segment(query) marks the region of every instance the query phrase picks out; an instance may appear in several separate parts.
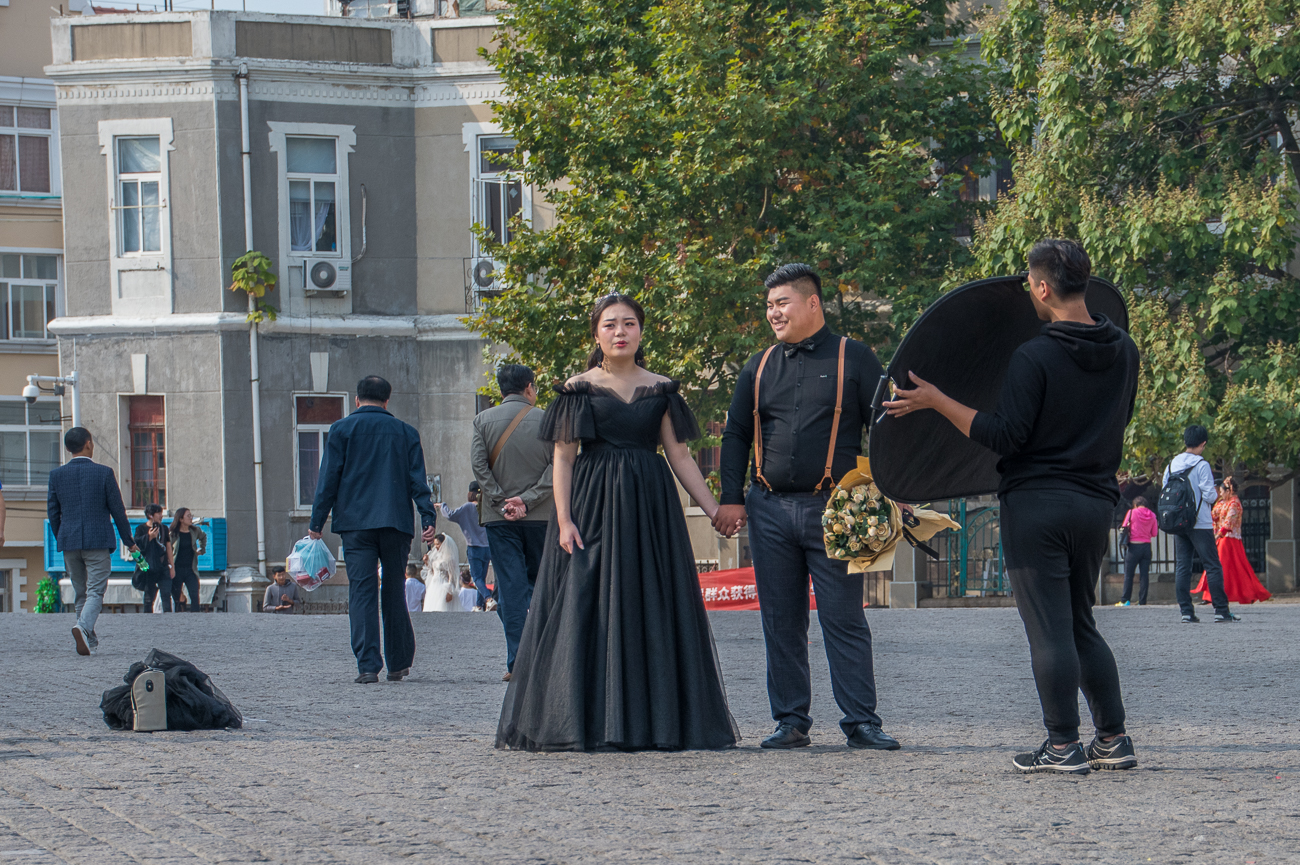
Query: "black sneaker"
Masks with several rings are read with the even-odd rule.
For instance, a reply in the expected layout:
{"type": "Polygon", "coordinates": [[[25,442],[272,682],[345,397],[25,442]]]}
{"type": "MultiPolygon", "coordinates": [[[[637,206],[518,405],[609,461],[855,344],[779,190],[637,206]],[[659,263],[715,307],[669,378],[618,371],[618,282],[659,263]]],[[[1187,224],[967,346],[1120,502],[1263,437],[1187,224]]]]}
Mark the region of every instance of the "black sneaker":
{"type": "Polygon", "coordinates": [[[1115,770],[1130,769],[1138,765],[1131,739],[1126,735],[1119,735],[1106,744],[1095,737],[1085,751],[1086,759],[1091,768],[1098,770],[1115,770]]]}
{"type": "Polygon", "coordinates": [[[1070,744],[1064,752],[1058,751],[1050,745],[1050,740],[1046,740],[1040,748],[1033,752],[1018,754],[1013,760],[1014,768],[1023,773],[1053,772],[1062,774],[1085,775],[1091,771],[1088,761],[1081,746],[1077,743],[1070,744]]]}
{"type": "Polygon", "coordinates": [[[1194,615],[1183,615],[1181,618],[1181,622],[1185,624],[1188,623],[1200,623],[1200,619],[1194,615]]]}
{"type": "Polygon", "coordinates": [[[1230,612],[1228,612],[1221,614],[1215,614],[1213,621],[1216,623],[1229,623],[1240,622],[1242,618],[1230,612]]]}

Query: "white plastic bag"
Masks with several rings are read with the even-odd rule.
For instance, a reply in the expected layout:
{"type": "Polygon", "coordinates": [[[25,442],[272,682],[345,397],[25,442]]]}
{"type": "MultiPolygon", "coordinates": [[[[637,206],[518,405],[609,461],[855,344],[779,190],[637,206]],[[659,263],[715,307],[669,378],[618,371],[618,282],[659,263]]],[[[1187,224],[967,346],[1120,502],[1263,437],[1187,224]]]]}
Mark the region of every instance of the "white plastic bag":
{"type": "Polygon", "coordinates": [[[307,591],[313,591],[336,574],[336,559],[322,540],[305,537],[295,544],[286,564],[290,576],[300,587],[307,591]]]}

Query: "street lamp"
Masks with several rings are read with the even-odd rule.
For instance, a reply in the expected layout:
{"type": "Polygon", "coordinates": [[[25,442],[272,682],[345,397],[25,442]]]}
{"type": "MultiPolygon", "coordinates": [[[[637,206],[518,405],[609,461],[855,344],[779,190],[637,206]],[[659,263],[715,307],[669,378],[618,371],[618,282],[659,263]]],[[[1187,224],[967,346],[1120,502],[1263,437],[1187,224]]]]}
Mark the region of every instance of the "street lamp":
{"type": "Polygon", "coordinates": [[[28,385],[23,388],[22,395],[29,404],[33,404],[42,393],[51,393],[57,396],[65,395],[65,385],[71,386],[72,420],[72,426],[77,427],[81,426],[80,397],[78,383],[78,374],[75,370],[66,376],[27,375],[28,385]],[[50,391],[40,387],[40,383],[52,384],[50,391]]]}

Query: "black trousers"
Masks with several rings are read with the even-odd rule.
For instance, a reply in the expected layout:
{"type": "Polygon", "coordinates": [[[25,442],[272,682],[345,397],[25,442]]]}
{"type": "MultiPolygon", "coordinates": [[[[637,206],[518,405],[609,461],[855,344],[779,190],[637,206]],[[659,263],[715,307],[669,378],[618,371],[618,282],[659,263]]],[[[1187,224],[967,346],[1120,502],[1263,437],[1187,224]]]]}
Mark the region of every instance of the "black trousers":
{"type": "Polygon", "coordinates": [[[1104,737],[1125,733],[1125,714],[1116,662],[1108,645],[1097,629],[1091,610],[1096,601],[1096,584],[1107,545],[1113,509],[1109,501],[1067,491],[1017,490],[1001,496],[1001,537],[1006,565],[1030,647],[1033,672],[1050,741],[1057,746],[1079,740],[1078,692],[1083,691],[1098,735],[1104,737]]]}
{"type": "Polygon", "coordinates": [[[863,610],[863,576],[848,574],[848,562],[830,559],[825,552],[821,519],[829,494],[785,494],[769,492],[754,486],[746,498],[750,541],[766,649],[768,693],[772,716],[777,723],[790,723],[806,734],[811,727],[811,680],[808,651],[808,632],[810,621],[809,582],[811,578],[830,674],[833,696],[844,715],[839,724],[847,736],[861,723],[882,724],[878,715],[871,632],[863,610]]]}
{"type": "Polygon", "coordinates": [[[145,574],[144,603],[146,613],[152,613],[155,598],[161,595],[161,601],[163,612],[173,612],[173,584],[168,567],[163,566],[153,567],[145,574]]]}
{"type": "Polygon", "coordinates": [[[1122,601],[1130,603],[1135,570],[1140,570],[1139,604],[1144,606],[1147,602],[1149,583],[1149,571],[1152,558],[1151,543],[1130,543],[1125,555],[1124,568],[1125,566],[1122,601]]]}
{"type": "Polygon", "coordinates": [[[172,596],[178,610],[183,588],[187,597],[187,612],[200,612],[199,578],[196,571],[177,569],[176,574],[172,581],[172,596]]]}
{"type": "Polygon", "coordinates": [[[410,668],[414,656],[415,641],[405,596],[405,571],[413,536],[390,527],[339,533],[343,543],[349,586],[349,614],[352,646],[360,673],[378,673],[386,664],[390,673],[410,668]],[[380,615],[382,611],[383,654],[380,650],[380,615]],[[384,578],[381,584],[378,578],[379,564],[383,567],[384,578]]]}
{"type": "Polygon", "coordinates": [[[1207,585],[1216,615],[1229,613],[1229,601],[1223,588],[1223,573],[1212,529],[1193,529],[1185,534],[1175,534],[1175,593],[1182,615],[1195,616],[1195,610],[1190,590],[1192,586],[1192,560],[1194,555],[1199,557],[1205,568],[1207,585]]]}

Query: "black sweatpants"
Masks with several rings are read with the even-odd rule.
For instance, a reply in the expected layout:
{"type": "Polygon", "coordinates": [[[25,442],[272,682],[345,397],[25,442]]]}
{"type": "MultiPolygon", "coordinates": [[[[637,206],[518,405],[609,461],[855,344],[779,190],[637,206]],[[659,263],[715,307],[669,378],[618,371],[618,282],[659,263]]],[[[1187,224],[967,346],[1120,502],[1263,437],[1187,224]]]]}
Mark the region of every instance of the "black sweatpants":
{"type": "Polygon", "coordinates": [[[1001,536],[1005,562],[1030,647],[1032,665],[1049,739],[1056,746],[1079,740],[1078,691],[1083,690],[1098,735],[1104,737],[1125,733],[1125,714],[1115,658],[1094,622],[1095,588],[1107,544],[1113,507],[1109,501],[1069,491],[1017,490],[1001,495],[1001,536]]]}

